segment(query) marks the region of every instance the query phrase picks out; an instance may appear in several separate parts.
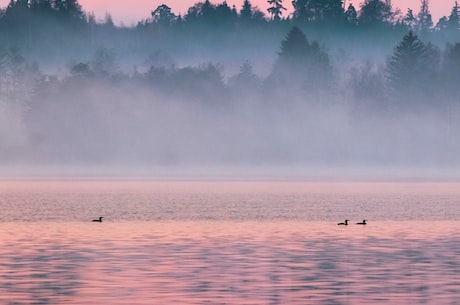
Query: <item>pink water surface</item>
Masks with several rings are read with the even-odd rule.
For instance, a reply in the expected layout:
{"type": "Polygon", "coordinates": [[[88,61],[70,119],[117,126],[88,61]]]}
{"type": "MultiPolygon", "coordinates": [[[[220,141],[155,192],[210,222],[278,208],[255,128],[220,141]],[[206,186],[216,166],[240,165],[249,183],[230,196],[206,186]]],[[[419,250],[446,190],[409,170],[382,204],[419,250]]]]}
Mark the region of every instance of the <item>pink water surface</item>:
{"type": "Polygon", "coordinates": [[[3,182],[0,186],[0,304],[286,304],[460,304],[460,245],[458,209],[456,203],[459,187],[455,184],[399,184],[374,183],[370,184],[262,182],[99,182],[95,181],[63,182],[16,182],[3,182]],[[95,224],[89,220],[100,215],[107,217],[105,222],[95,224]],[[350,226],[337,226],[345,217],[352,220],[350,226]],[[355,225],[363,216],[369,220],[366,226],[355,225]]]}

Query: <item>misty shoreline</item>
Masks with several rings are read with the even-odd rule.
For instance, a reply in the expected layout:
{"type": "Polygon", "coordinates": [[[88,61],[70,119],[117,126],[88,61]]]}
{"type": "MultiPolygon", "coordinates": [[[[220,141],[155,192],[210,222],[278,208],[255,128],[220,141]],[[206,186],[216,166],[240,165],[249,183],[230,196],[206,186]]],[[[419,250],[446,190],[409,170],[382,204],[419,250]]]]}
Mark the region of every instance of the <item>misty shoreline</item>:
{"type": "Polygon", "coordinates": [[[458,179],[454,169],[460,168],[460,90],[458,84],[460,77],[460,8],[455,4],[450,15],[435,24],[430,18],[428,1],[421,1],[421,11],[416,17],[410,9],[405,16],[392,9],[390,1],[366,0],[359,9],[343,6],[341,1],[331,0],[333,7],[324,6],[317,15],[305,15],[301,2],[295,0],[296,12],[288,18],[282,15],[282,9],[274,7],[265,14],[246,1],[241,9],[231,8],[225,3],[198,2],[183,16],[176,16],[166,5],[160,5],[135,27],[116,27],[108,16],[103,23],[83,11],[76,0],[61,2],[39,0],[35,1],[12,1],[0,14],[0,160],[1,176],[73,176],[218,177],[245,177],[263,179],[274,176],[282,179],[421,179],[458,179]]]}
{"type": "Polygon", "coordinates": [[[267,181],[304,182],[336,182],[340,183],[365,182],[450,182],[455,183],[460,182],[459,168],[446,167],[442,168],[436,167],[427,168],[413,167],[386,167],[382,168],[370,167],[346,167],[334,168],[288,167],[275,167],[251,168],[234,166],[230,167],[208,167],[201,169],[194,167],[165,167],[152,169],[140,168],[103,168],[79,166],[73,168],[62,166],[45,166],[41,168],[22,164],[18,166],[0,166],[0,180],[10,181],[15,180],[33,180],[78,181],[82,180],[95,181],[214,181],[245,181],[250,182],[267,181]]]}

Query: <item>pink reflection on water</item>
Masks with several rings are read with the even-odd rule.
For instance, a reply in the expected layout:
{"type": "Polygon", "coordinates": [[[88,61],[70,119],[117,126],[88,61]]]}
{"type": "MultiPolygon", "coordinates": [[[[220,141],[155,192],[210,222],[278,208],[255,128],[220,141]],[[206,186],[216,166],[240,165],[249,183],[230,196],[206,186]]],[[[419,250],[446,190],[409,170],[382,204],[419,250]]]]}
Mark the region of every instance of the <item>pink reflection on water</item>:
{"type": "Polygon", "coordinates": [[[0,223],[0,278],[0,303],[29,304],[35,302],[45,304],[263,304],[457,304],[460,291],[460,242],[457,222],[439,221],[371,222],[366,226],[351,225],[341,228],[330,222],[266,221],[197,221],[94,223],[0,223]]]}

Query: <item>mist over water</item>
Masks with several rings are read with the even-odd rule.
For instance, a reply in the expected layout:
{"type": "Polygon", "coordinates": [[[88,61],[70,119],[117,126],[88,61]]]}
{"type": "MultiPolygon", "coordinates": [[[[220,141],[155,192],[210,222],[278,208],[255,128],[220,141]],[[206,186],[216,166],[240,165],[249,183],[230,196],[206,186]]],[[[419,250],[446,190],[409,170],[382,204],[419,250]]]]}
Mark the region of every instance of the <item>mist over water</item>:
{"type": "Polygon", "coordinates": [[[3,165],[21,166],[42,170],[47,166],[69,168],[73,167],[111,169],[133,169],[146,173],[164,168],[190,168],[227,169],[244,168],[259,170],[265,168],[310,168],[330,170],[334,168],[419,168],[449,170],[456,168],[459,161],[458,126],[449,113],[427,110],[416,113],[356,112],[346,95],[308,96],[303,92],[277,92],[277,99],[248,91],[232,92],[222,85],[220,89],[212,88],[212,95],[204,100],[195,100],[192,95],[181,96],[180,88],[172,88],[167,97],[130,80],[126,82],[85,81],[70,77],[64,91],[47,94],[30,105],[22,119],[18,112],[9,113],[3,123],[3,165]]]}
{"type": "Polygon", "coordinates": [[[323,19],[303,19],[299,12],[290,19],[278,19],[249,6],[233,11],[224,3],[216,5],[205,2],[193,5],[184,17],[174,15],[166,6],[160,6],[135,27],[116,27],[108,15],[104,23],[97,23],[91,15],[85,16],[74,0],[65,18],[57,4],[41,6],[36,3],[23,7],[14,1],[1,15],[0,32],[5,42],[0,47],[0,160],[1,176],[53,175],[180,176],[237,176],[322,178],[375,176],[398,178],[455,178],[460,160],[459,128],[460,106],[457,84],[460,45],[452,22],[443,27],[434,24],[426,26],[401,17],[389,7],[383,7],[388,16],[380,20],[376,12],[368,12],[363,4],[352,17],[350,9],[342,12],[345,20],[325,13],[323,19]],[[26,20],[37,27],[21,25],[19,12],[28,12],[26,20]],[[53,25],[62,25],[58,32],[53,25]]]}
{"type": "Polygon", "coordinates": [[[458,126],[442,114],[429,112],[390,115],[383,113],[371,114],[355,114],[345,98],[332,97],[304,100],[304,95],[290,92],[283,94],[281,103],[275,103],[268,98],[234,96],[230,102],[227,91],[216,91],[210,101],[193,101],[183,97],[166,97],[138,88],[110,85],[87,84],[83,87],[76,86],[63,95],[55,94],[40,102],[44,104],[37,114],[28,114],[26,123],[15,118],[4,120],[5,140],[4,165],[23,166],[42,171],[47,166],[69,168],[99,168],[103,170],[125,170],[155,175],[155,170],[181,168],[198,169],[203,175],[203,168],[230,171],[239,168],[258,170],[269,169],[307,169],[326,170],[354,168],[366,169],[391,168],[414,168],[445,171],[456,170],[459,161],[458,126]]]}

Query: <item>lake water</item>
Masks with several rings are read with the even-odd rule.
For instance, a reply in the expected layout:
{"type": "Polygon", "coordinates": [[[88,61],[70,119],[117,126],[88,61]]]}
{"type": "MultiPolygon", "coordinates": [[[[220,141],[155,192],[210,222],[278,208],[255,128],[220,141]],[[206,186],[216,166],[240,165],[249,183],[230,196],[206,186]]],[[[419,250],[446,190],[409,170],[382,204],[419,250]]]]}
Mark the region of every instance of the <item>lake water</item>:
{"type": "Polygon", "coordinates": [[[460,304],[460,183],[323,183],[301,182],[93,181],[0,181],[0,304],[268,304],[460,304]],[[336,226],[346,218],[352,220],[349,226],[336,226]],[[103,223],[90,222],[99,216],[106,217],[103,223]],[[369,221],[367,226],[354,225],[365,218],[369,221]]]}

